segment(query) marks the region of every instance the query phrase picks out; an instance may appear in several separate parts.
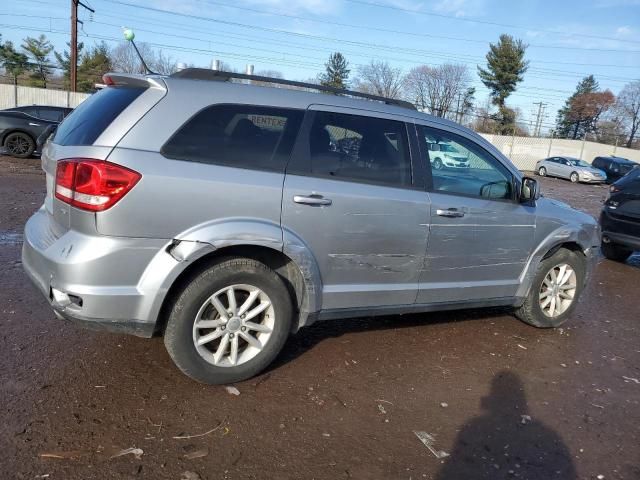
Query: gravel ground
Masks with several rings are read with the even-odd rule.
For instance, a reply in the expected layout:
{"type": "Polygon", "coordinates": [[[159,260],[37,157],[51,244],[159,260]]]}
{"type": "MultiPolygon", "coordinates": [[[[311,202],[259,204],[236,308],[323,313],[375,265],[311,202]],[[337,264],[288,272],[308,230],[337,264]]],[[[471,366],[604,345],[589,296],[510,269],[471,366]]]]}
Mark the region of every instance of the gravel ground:
{"type": "MultiPolygon", "coordinates": [[[[236,385],[238,396],[224,388],[199,385],[181,374],[172,364],[161,341],[80,330],[55,318],[45,301],[28,282],[19,263],[23,223],[43,201],[45,183],[37,160],[17,160],[0,157],[0,474],[1,479],[265,479],[511,479],[640,479],[640,343],[638,289],[640,282],[640,259],[637,255],[624,265],[602,260],[572,319],[560,330],[539,330],[523,324],[501,309],[449,312],[319,323],[292,337],[273,367],[259,377],[236,385]]],[[[566,181],[541,178],[543,193],[596,216],[607,193],[606,186],[573,185],[566,181]]]]}

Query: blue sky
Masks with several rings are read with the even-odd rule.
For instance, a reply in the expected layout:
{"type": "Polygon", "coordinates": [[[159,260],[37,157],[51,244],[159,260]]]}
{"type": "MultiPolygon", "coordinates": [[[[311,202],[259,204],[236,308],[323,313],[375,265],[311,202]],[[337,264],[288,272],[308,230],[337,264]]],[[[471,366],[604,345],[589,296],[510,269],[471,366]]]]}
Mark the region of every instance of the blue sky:
{"type": "MultiPolygon", "coordinates": [[[[135,29],[137,41],[150,43],[179,61],[207,67],[215,57],[243,70],[247,63],[254,64],[256,70],[278,70],[288,78],[305,80],[317,76],[331,51],[341,51],[348,58],[354,75],[358,66],[372,59],[383,60],[406,71],[421,64],[463,63],[469,66],[479,105],[485,101],[488,90],[477,80],[476,65],[483,65],[489,42],[495,42],[502,32],[521,38],[530,45],[527,52],[530,68],[518,90],[506,101],[510,106],[520,108],[526,122],[533,116],[535,101],[548,103],[545,124],[552,124],[557,110],[583,76],[593,73],[601,85],[617,94],[625,83],[640,78],[640,0],[555,0],[438,0],[417,2],[405,0],[83,0],[97,11],[93,16],[80,10],[84,25],[81,39],[90,44],[103,39],[113,46],[122,36],[121,25],[135,29]]],[[[69,0],[15,0],[0,5],[0,31],[5,39],[19,43],[24,36],[45,33],[60,50],[68,39],[69,0]]]]}

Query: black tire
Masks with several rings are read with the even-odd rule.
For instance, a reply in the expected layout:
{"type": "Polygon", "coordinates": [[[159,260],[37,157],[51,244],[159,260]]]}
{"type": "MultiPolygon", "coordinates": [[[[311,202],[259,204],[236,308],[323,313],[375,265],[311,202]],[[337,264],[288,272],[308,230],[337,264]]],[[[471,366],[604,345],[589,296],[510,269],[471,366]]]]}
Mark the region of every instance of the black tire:
{"type": "Polygon", "coordinates": [[[27,158],[31,156],[35,150],[36,144],[34,140],[28,134],[20,132],[15,132],[10,134],[5,138],[4,147],[9,155],[18,158],[27,158]]]}
{"type": "Polygon", "coordinates": [[[435,158],[433,164],[433,168],[436,170],[440,170],[443,168],[443,164],[441,159],[439,158],[435,158]]]}
{"type": "Polygon", "coordinates": [[[570,181],[573,183],[577,183],[579,180],[579,176],[577,172],[572,172],[570,175],[570,181]]]}
{"type": "Polygon", "coordinates": [[[231,258],[222,260],[198,274],[190,282],[178,295],[171,310],[164,335],[164,341],[167,351],[178,368],[189,377],[206,384],[226,384],[244,380],[256,375],[267,367],[276,357],[283,347],[291,331],[293,309],[290,295],[282,279],[272,270],[260,262],[245,258],[231,258]],[[193,326],[200,308],[210,296],[222,289],[233,284],[247,284],[257,287],[268,296],[274,309],[275,322],[271,336],[260,352],[245,363],[235,366],[217,366],[206,361],[196,350],[193,337],[193,326]]]}
{"type": "Polygon", "coordinates": [[[550,328],[557,327],[565,323],[575,309],[584,286],[586,271],[585,259],[578,253],[562,248],[549,257],[540,262],[529,292],[524,302],[515,312],[516,317],[528,324],[540,328],[550,328]],[[543,281],[551,269],[562,263],[567,263],[572,267],[576,275],[576,289],[572,304],[561,315],[554,317],[550,317],[544,314],[540,306],[540,293],[543,281]]]}
{"type": "Polygon", "coordinates": [[[547,171],[545,167],[540,167],[538,171],[539,176],[541,176],[543,177],[547,175],[547,171]]]}
{"type": "Polygon", "coordinates": [[[616,244],[610,242],[608,243],[602,243],[601,250],[604,256],[608,259],[614,261],[620,262],[624,262],[630,257],[633,252],[631,250],[616,244]]]}

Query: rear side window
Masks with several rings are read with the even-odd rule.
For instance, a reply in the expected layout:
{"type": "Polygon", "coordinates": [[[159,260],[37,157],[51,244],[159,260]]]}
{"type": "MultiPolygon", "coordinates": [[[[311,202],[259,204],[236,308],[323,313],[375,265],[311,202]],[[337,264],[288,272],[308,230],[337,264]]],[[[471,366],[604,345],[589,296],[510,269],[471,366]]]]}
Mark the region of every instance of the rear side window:
{"type": "Polygon", "coordinates": [[[52,108],[40,107],[38,113],[37,117],[45,120],[61,122],[64,117],[63,113],[64,113],[62,109],[56,109],[52,108]]]}
{"type": "Polygon", "coordinates": [[[183,125],[163,147],[161,151],[165,157],[181,160],[243,168],[278,171],[284,170],[304,114],[303,110],[286,109],[248,105],[215,105],[202,110],[183,125]]]}
{"type": "Polygon", "coordinates": [[[144,88],[107,87],[94,94],[79,105],[58,127],[53,139],[54,143],[65,146],[79,146],[92,145],[100,135],[115,119],[119,114],[144,92],[144,88]]]}

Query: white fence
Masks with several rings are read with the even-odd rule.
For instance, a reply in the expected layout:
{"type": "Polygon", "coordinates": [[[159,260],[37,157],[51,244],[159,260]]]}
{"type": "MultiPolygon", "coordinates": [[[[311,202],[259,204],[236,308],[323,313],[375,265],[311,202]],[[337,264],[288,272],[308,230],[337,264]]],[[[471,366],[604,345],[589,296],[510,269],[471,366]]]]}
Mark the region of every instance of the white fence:
{"type": "Polygon", "coordinates": [[[582,140],[570,140],[564,139],[504,136],[487,134],[481,134],[485,138],[511,159],[518,169],[528,171],[534,170],[537,161],[550,156],[568,156],[578,158],[590,162],[597,156],[609,156],[614,155],[635,161],[640,163],[640,150],[631,149],[618,146],[608,145],[582,140]]]}
{"type": "Polygon", "coordinates": [[[13,107],[33,105],[44,105],[66,107],[74,108],[89,96],[90,94],[48,89],[0,84],[0,109],[13,108],[13,107]]]}

